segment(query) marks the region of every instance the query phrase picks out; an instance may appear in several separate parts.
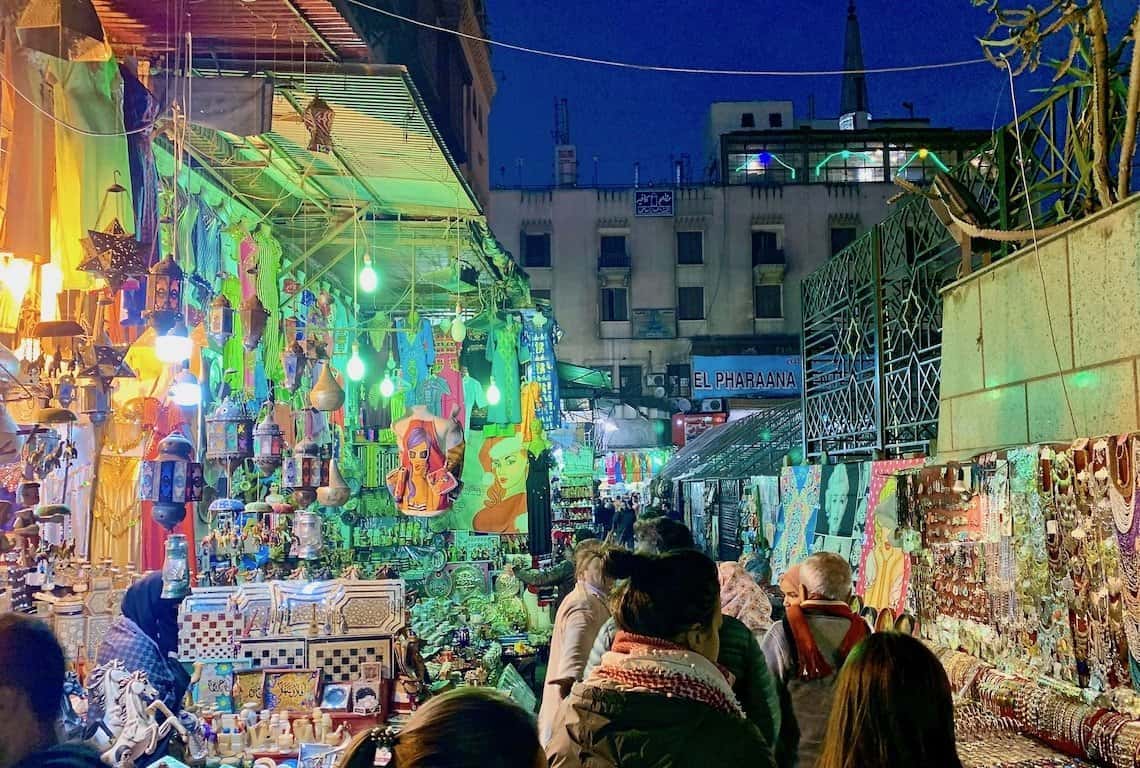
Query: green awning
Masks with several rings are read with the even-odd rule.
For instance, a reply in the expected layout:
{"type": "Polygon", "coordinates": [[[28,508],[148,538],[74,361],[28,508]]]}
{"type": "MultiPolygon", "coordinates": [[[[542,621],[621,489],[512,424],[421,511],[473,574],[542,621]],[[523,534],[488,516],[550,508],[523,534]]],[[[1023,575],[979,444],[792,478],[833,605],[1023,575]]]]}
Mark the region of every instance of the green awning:
{"type": "Polygon", "coordinates": [[[612,380],[610,372],[559,362],[557,367],[560,389],[567,390],[591,390],[595,392],[612,392],[612,380]]]}

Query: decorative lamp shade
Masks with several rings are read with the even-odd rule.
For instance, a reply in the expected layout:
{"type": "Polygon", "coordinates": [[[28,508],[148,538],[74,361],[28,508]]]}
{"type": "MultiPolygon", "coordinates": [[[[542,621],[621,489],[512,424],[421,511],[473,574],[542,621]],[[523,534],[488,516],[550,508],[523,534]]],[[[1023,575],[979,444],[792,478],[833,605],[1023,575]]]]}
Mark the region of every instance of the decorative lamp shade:
{"type": "Polygon", "coordinates": [[[210,503],[208,510],[209,518],[218,528],[233,524],[246,507],[241,500],[233,498],[219,498],[210,503]]]}
{"type": "Polygon", "coordinates": [[[292,455],[284,462],[282,470],[282,484],[293,491],[292,501],[297,508],[306,508],[316,500],[316,489],[326,484],[327,478],[326,466],[318,445],[313,440],[302,440],[295,447],[292,455]]]}
{"type": "Polygon", "coordinates": [[[141,500],[154,502],[152,514],[156,522],[171,531],[186,515],[185,503],[201,501],[204,482],[202,464],[193,461],[194,452],[193,445],[180,433],[176,432],[169,435],[160,442],[156,459],[143,462],[140,473],[139,494],[141,500]]]}
{"type": "Polygon", "coordinates": [[[270,408],[261,422],[255,426],[253,432],[254,454],[254,463],[259,471],[266,476],[271,475],[276,469],[282,465],[284,449],[284,438],[283,431],[272,417],[272,408],[270,408]]]}
{"type": "Polygon", "coordinates": [[[98,14],[90,0],[31,0],[20,14],[16,24],[17,35],[21,46],[58,58],[73,61],[87,61],[100,62],[108,60],[112,54],[105,40],[104,32],[98,14]]]}
{"type": "Polygon", "coordinates": [[[288,514],[293,511],[293,507],[289,502],[284,495],[281,494],[275,485],[271,492],[267,494],[264,501],[268,504],[274,513],[279,514],[288,514]]]}
{"type": "Polygon", "coordinates": [[[159,334],[166,334],[182,316],[183,304],[183,290],[184,272],[169,254],[168,254],[151,268],[146,290],[146,310],[144,314],[150,325],[159,334]]]}
{"type": "Polygon", "coordinates": [[[226,398],[206,420],[206,459],[220,463],[231,471],[239,466],[254,455],[253,421],[244,404],[232,398],[226,398]]]}
{"type": "Polygon", "coordinates": [[[331,362],[324,361],[321,372],[309,395],[310,404],[317,410],[323,412],[330,412],[335,411],[342,407],[345,401],[345,393],[333,375],[331,362]]]}
{"type": "Polygon", "coordinates": [[[235,313],[229,300],[225,295],[219,293],[211,302],[207,316],[207,333],[210,340],[219,347],[223,347],[233,337],[235,313]]]}
{"type": "Polygon", "coordinates": [[[302,114],[303,121],[310,136],[310,141],[307,147],[309,151],[330,153],[334,145],[331,133],[335,111],[317,94],[308,105],[302,114]]]}
{"type": "Polygon", "coordinates": [[[264,334],[269,314],[258,296],[254,294],[241,303],[240,313],[244,335],[243,340],[243,346],[248,351],[253,351],[258,347],[264,334]]]}
{"type": "Polygon", "coordinates": [[[295,341],[284,349],[282,359],[285,378],[285,386],[294,394],[299,388],[308,360],[303,347],[299,341],[295,341]]]}
{"type": "Polygon", "coordinates": [[[187,536],[180,534],[172,534],[166,540],[162,574],[163,588],[160,596],[165,599],[178,599],[185,598],[190,592],[189,557],[187,536]]]}
{"type": "Polygon", "coordinates": [[[329,461],[328,476],[325,484],[317,489],[317,500],[321,505],[329,507],[341,507],[348,501],[351,495],[351,491],[340,472],[337,460],[335,458],[329,461]]]}
{"type": "Polygon", "coordinates": [[[323,543],[322,520],[317,514],[309,512],[301,512],[296,515],[294,522],[294,528],[293,533],[297,541],[296,556],[301,559],[312,560],[319,558],[320,550],[323,543]]]}
{"type": "Polygon", "coordinates": [[[110,392],[103,380],[95,377],[86,377],[79,379],[76,383],[78,409],[82,414],[87,415],[93,424],[103,424],[111,413],[111,403],[110,392]]]}

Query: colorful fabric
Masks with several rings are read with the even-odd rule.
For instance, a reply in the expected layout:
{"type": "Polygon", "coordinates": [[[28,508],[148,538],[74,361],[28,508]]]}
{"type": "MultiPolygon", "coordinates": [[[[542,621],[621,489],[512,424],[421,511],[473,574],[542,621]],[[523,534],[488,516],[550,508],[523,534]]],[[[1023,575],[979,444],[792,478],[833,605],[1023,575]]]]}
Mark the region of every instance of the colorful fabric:
{"type": "Polygon", "coordinates": [[[899,532],[897,485],[894,474],[922,466],[923,459],[872,462],[863,545],[856,584],[856,593],[862,596],[865,605],[878,609],[891,608],[896,616],[904,612],[911,566],[910,557],[902,550],[899,532]]]}
{"type": "Polygon", "coordinates": [[[801,605],[791,605],[786,607],[786,620],[795,649],[799,679],[806,681],[818,680],[831,676],[836,669],[823,657],[806,618],[808,614],[824,615],[846,619],[850,625],[838,649],[837,665],[841,665],[857,644],[871,633],[866,622],[843,603],[807,601],[801,605]]]}
{"type": "Polygon", "coordinates": [[[492,424],[507,425],[519,424],[522,418],[521,399],[520,363],[528,361],[530,357],[520,345],[520,324],[514,316],[508,316],[505,320],[498,322],[489,333],[486,355],[492,366],[492,377],[501,394],[498,404],[488,404],[487,421],[492,424]]]}
{"type": "Polygon", "coordinates": [[[447,390],[442,396],[438,413],[445,418],[452,418],[452,410],[458,410],[456,417],[466,421],[466,393],[459,363],[460,345],[451,337],[450,333],[445,333],[441,327],[437,325],[434,336],[435,358],[433,372],[447,384],[447,390]]]}
{"type": "Polygon", "coordinates": [[[778,521],[775,539],[772,550],[771,566],[774,583],[791,566],[800,562],[809,555],[819,507],[821,468],[817,465],[799,465],[783,468],[780,478],[782,514],[778,521]]]}
{"type": "Polygon", "coordinates": [[[431,368],[435,358],[434,339],[430,322],[425,318],[421,319],[419,327],[414,332],[406,326],[405,318],[396,318],[395,323],[397,344],[401,369],[408,385],[408,404],[419,405],[427,404],[426,395],[423,386],[431,375],[431,368]]]}
{"type": "Polygon", "coordinates": [[[557,371],[552,331],[554,324],[545,315],[535,310],[522,310],[522,341],[529,354],[528,378],[537,384],[541,390],[538,396],[536,414],[547,432],[561,427],[561,417],[557,371]]]}
{"type": "Polygon", "coordinates": [[[522,407],[522,416],[521,425],[523,442],[528,443],[535,438],[534,427],[538,412],[541,406],[541,387],[537,382],[529,381],[521,387],[522,407]]]}
{"type": "Polygon", "coordinates": [[[619,630],[615,637],[611,652],[604,654],[599,665],[591,674],[585,684],[605,689],[644,692],[700,702],[721,712],[744,719],[745,715],[728,681],[725,671],[698,653],[665,640],[637,635],[619,630]]]}
{"type": "Polygon", "coordinates": [[[753,579],[743,566],[735,562],[721,562],[719,566],[722,611],[724,615],[733,617],[741,621],[754,633],[759,635],[767,631],[771,624],[771,602],[766,593],[753,579]]]}
{"type": "Polygon", "coordinates": [[[463,416],[464,434],[469,433],[471,413],[474,408],[486,408],[485,394],[483,386],[479,381],[469,375],[463,375],[461,388],[463,392],[463,416]]]}
{"type": "Polygon", "coordinates": [[[112,624],[105,635],[97,651],[96,664],[101,665],[116,659],[121,660],[128,671],[144,671],[151,685],[159,692],[159,696],[172,711],[180,710],[180,697],[177,690],[177,685],[171,670],[154,640],[149,637],[131,620],[121,614],[112,624]]]}

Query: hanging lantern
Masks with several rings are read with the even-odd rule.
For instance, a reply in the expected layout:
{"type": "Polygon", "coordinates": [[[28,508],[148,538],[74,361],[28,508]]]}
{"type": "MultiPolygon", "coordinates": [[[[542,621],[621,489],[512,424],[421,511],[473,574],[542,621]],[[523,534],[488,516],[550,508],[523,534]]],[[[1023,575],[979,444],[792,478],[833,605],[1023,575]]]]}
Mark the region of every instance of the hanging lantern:
{"type": "Polygon", "coordinates": [[[139,494],[141,500],[154,502],[152,513],[154,520],[170,531],[185,518],[187,503],[201,500],[204,481],[202,465],[193,460],[194,450],[189,440],[178,432],[173,432],[160,442],[156,459],[144,462],[140,473],[139,494]]]}
{"type": "Polygon", "coordinates": [[[333,375],[331,361],[325,361],[317,381],[309,394],[309,400],[313,408],[322,412],[330,412],[335,411],[342,407],[345,401],[345,393],[333,375]]]}
{"type": "Polygon", "coordinates": [[[254,294],[241,303],[240,314],[244,333],[243,344],[245,350],[251,352],[257,348],[264,334],[269,314],[258,296],[254,294]]]}
{"type": "Polygon", "coordinates": [[[457,302],[455,316],[451,323],[450,331],[452,339],[457,343],[461,343],[465,340],[467,331],[465,322],[460,305],[457,302]]]}
{"type": "Polygon", "coordinates": [[[275,514],[289,514],[293,512],[293,507],[289,502],[284,495],[280,493],[276,485],[271,487],[271,492],[267,494],[264,501],[267,503],[275,514]]]}
{"type": "Polygon", "coordinates": [[[274,401],[271,397],[265,417],[253,430],[253,445],[254,464],[263,476],[269,476],[282,465],[284,448],[284,438],[282,429],[273,418],[274,401]]]}
{"type": "Polygon", "coordinates": [[[111,411],[111,403],[110,392],[102,379],[93,377],[85,377],[78,380],[76,384],[78,407],[79,412],[88,416],[92,424],[101,424],[106,421],[111,411]]]}
{"type": "Polygon", "coordinates": [[[253,421],[243,403],[228,396],[206,420],[206,459],[220,463],[231,473],[247,459],[253,457],[253,421]]]}
{"type": "Polygon", "coordinates": [[[207,317],[207,334],[211,341],[219,347],[224,347],[233,335],[234,331],[234,311],[228,298],[220,293],[211,301],[207,317]]]}
{"type": "Polygon", "coordinates": [[[104,32],[97,12],[90,0],[31,0],[19,15],[16,25],[18,40],[22,46],[58,58],[73,61],[105,62],[114,55],[105,40],[104,32]]]}
{"type": "Polygon", "coordinates": [[[187,537],[182,534],[172,534],[166,538],[162,574],[163,588],[160,595],[164,599],[181,599],[190,594],[189,558],[187,537]]]}
{"type": "Polygon", "coordinates": [[[167,333],[182,316],[182,304],[184,272],[168,253],[164,258],[156,263],[150,270],[146,291],[146,310],[144,314],[150,325],[159,335],[167,333]]]}
{"type": "Polygon", "coordinates": [[[347,502],[351,495],[351,489],[344,480],[339,469],[337,459],[330,459],[326,484],[317,489],[317,500],[321,505],[329,507],[341,507],[347,502]]]}
{"type": "Polygon", "coordinates": [[[284,350],[282,357],[285,380],[285,385],[291,392],[295,393],[299,387],[308,362],[304,349],[299,341],[295,341],[284,350]]]}
{"type": "Polygon", "coordinates": [[[292,490],[292,502],[299,509],[306,508],[316,500],[316,489],[324,485],[327,478],[326,466],[317,443],[306,438],[296,445],[292,455],[284,462],[282,470],[282,481],[284,486],[292,490]]]}
{"type": "Polygon", "coordinates": [[[208,508],[209,519],[219,527],[225,527],[234,524],[245,508],[244,504],[241,500],[233,498],[219,498],[212,501],[208,508]]]}
{"type": "Polygon", "coordinates": [[[310,560],[318,559],[323,542],[321,518],[317,514],[309,512],[301,512],[295,516],[293,533],[297,541],[296,555],[299,559],[310,560]]]}
{"type": "Polygon", "coordinates": [[[308,151],[330,153],[333,147],[333,142],[331,133],[334,115],[334,111],[318,94],[310,102],[302,114],[303,121],[310,136],[308,147],[308,151]]]}

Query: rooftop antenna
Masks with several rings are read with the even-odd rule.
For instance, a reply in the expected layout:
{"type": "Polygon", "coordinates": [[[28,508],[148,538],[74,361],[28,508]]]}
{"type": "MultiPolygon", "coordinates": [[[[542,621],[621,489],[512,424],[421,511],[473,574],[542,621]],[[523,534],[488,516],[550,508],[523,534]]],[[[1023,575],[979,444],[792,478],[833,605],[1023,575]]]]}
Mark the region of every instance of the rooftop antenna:
{"type": "Polygon", "coordinates": [[[554,106],[554,128],[552,132],[552,137],[555,145],[570,145],[570,132],[568,103],[566,98],[555,99],[554,106]]]}

